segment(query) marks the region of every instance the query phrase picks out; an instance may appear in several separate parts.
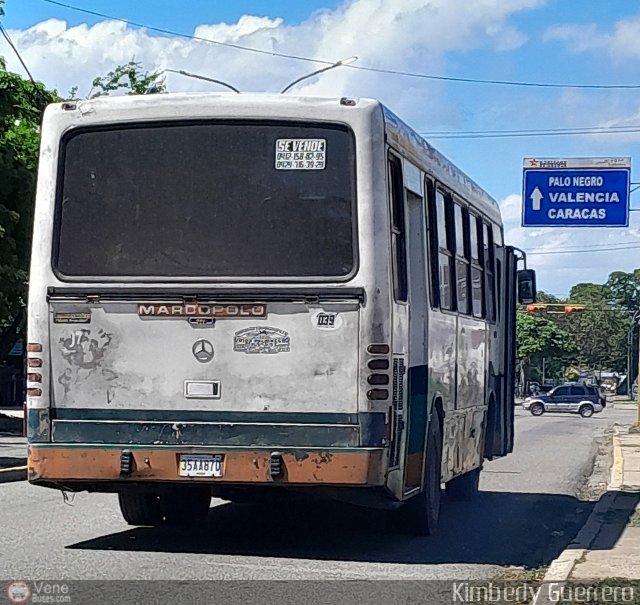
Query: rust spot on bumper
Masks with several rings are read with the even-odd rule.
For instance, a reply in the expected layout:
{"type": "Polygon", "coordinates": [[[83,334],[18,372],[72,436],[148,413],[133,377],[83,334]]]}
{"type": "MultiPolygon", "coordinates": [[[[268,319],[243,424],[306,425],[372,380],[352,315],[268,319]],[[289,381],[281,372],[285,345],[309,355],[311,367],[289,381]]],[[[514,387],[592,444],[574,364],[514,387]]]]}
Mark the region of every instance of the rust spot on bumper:
{"type": "MultiPolygon", "coordinates": [[[[269,471],[271,451],[231,451],[213,447],[187,451],[145,448],[132,450],[134,459],[133,472],[125,477],[120,474],[120,448],[39,447],[32,445],[29,450],[28,465],[29,480],[34,482],[51,480],[60,481],[167,481],[228,483],[274,483],[269,471]],[[179,453],[212,454],[224,454],[224,473],[222,478],[180,477],[178,473],[179,453]]],[[[301,449],[289,452],[280,450],[286,471],[284,479],[277,479],[279,484],[302,485],[316,484],[329,485],[358,485],[365,486],[384,485],[386,467],[384,449],[371,449],[359,451],[309,451],[307,456],[301,456],[301,449]]]]}

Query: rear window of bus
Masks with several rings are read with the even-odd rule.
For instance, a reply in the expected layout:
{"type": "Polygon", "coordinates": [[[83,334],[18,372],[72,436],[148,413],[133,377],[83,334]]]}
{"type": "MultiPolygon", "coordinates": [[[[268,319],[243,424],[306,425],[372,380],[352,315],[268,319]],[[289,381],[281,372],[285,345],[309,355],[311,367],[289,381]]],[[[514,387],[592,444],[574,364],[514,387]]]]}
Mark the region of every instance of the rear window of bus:
{"type": "Polygon", "coordinates": [[[99,278],[285,278],[347,278],[356,270],[355,221],[355,147],[353,134],[343,125],[304,123],[227,122],[218,121],[129,125],[71,132],[62,142],[57,201],[53,267],[62,279],[99,278]]]}

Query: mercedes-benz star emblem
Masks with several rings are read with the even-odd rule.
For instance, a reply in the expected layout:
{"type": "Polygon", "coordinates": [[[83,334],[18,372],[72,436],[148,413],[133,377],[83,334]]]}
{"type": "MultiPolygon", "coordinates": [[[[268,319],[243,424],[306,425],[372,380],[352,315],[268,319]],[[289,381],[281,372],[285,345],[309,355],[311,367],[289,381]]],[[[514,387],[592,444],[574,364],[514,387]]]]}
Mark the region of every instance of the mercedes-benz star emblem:
{"type": "Polygon", "coordinates": [[[212,360],[214,356],[214,349],[212,343],[207,340],[199,339],[194,344],[192,348],[193,354],[197,361],[202,363],[206,363],[212,360]]]}

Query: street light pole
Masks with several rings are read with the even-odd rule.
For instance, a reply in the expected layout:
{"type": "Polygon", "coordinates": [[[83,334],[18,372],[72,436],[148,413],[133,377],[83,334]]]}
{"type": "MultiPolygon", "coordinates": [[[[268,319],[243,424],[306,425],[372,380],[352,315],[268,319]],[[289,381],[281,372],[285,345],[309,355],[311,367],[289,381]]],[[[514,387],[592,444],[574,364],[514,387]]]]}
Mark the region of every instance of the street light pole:
{"type": "MultiPolygon", "coordinates": [[[[640,308],[634,312],[634,313],[631,319],[631,324],[628,332],[627,345],[627,394],[631,400],[632,396],[631,369],[632,367],[632,347],[633,333],[635,326],[635,322],[637,317],[640,312],[640,308]]],[[[639,356],[639,368],[640,366],[640,354],[639,356]]]]}
{"type": "Polygon", "coordinates": [[[295,80],[285,87],[281,92],[282,95],[298,83],[313,76],[341,66],[348,65],[358,60],[358,56],[354,56],[346,59],[340,60],[333,64],[303,76],[295,80]]]}
{"type": "Polygon", "coordinates": [[[169,72],[179,74],[184,76],[218,84],[223,86],[231,90],[236,93],[240,94],[239,90],[233,86],[223,81],[205,76],[200,75],[189,72],[182,70],[167,69],[162,70],[165,72],[169,72]]]}
{"type": "MultiPolygon", "coordinates": [[[[640,432],[640,385],[639,383],[636,394],[636,403],[637,407],[636,422],[633,432],[640,432]]],[[[640,384],[640,333],[639,331],[638,342],[639,349],[638,362],[638,374],[639,382],[640,384]]]]}

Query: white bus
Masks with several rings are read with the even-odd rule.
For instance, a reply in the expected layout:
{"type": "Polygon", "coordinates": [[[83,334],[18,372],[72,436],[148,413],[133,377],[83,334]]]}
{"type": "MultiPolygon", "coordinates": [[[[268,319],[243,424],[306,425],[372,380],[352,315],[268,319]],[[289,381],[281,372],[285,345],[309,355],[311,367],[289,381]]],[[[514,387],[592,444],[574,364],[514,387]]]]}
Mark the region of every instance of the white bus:
{"type": "Polygon", "coordinates": [[[451,498],[469,498],[477,488],[483,459],[509,454],[513,445],[516,281],[522,281],[521,303],[535,298],[534,272],[515,269],[521,254],[504,244],[500,212],[495,201],[378,101],[366,99],[326,99],[247,94],[169,94],[67,102],[47,107],[43,121],[29,292],[27,424],[31,483],[70,491],[117,492],[125,521],[135,525],[199,522],[206,516],[212,496],[233,500],[254,500],[295,489],[389,510],[412,532],[430,534],[437,524],[442,483],[451,498]]]}

